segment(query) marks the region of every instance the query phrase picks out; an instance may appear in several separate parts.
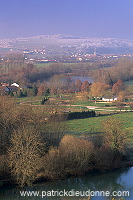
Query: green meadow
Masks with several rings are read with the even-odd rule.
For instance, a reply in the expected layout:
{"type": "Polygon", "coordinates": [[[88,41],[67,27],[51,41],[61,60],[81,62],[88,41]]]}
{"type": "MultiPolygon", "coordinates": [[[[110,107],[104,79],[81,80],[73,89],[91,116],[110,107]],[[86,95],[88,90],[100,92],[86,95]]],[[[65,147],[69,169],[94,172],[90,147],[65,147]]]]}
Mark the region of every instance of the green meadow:
{"type": "Polygon", "coordinates": [[[123,121],[125,129],[131,132],[132,138],[133,136],[133,112],[126,112],[124,113],[117,114],[111,115],[99,116],[95,117],[82,119],[70,120],[65,122],[66,128],[66,132],[69,134],[79,135],[90,134],[97,134],[102,133],[103,129],[102,123],[108,118],[113,117],[122,121],[123,121]]]}

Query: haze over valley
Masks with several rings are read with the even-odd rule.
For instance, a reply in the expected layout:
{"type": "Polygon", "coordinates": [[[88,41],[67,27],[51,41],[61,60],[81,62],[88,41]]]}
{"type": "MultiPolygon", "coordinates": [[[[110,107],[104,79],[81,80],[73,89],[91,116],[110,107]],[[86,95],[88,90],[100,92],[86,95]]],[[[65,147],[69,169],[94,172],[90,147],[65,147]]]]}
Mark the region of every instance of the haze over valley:
{"type": "Polygon", "coordinates": [[[132,57],[133,53],[133,40],[126,39],[108,38],[95,38],[79,37],[68,35],[58,34],[56,35],[42,35],[29,37],[25,38],[5,39],[0,40],[0,50],[1,56],[5,56],[8,53],[20,53],[24,55],[27,59],[31,59],[42,60],[45,62],[50,61],[56,61],[67,62],[74,61],[72,62],[81,61],[88,61],[98,59],[116,58],[122,56],[127,56],[132,57]]]}

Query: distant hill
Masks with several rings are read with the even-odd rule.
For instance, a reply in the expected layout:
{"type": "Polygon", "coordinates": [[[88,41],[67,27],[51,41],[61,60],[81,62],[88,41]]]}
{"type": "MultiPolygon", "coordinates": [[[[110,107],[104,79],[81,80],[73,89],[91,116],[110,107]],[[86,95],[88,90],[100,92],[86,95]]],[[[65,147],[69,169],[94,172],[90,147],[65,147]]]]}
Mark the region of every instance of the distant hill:
{"type": "Polygon", "coordinates": [[[49,50],[62,52],[67,49],[67,50],[74,51],[84,51],[89,53],[90,52],[95,50],[97,54],[133,54],[133,40],[122,39],[112,38],[86,38],[68,35],[58,34],[54,35],[45,35],[35,36],[24,38],[9,39],[5,40],[0,40],[0,48],[11,48],[15,50],[19,50],[30,49],[30,50],[35,49],[47,49],[49,50]]]}

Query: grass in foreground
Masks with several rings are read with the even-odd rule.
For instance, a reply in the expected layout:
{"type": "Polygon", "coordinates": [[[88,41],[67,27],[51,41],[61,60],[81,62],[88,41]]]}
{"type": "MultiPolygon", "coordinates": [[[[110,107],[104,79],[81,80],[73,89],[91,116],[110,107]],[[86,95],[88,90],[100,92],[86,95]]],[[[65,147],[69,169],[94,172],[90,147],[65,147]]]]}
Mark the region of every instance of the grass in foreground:
{"type": "MultiPolygon", "coordinates": [[[[113,115],[108,115],[110,116],[101,116],[90,118],[74,120],[70,120],[65,122],[66,128],[66,132],[70,134],[76,135],[87,134],[95,133],[95,134],[99,133],[103,131],[102,124],[103,123],[105,119],[109,118],[113,115]]],[[[115,114],[114,117],[123,121],[124,123],[125,128],[131,132],[133,139],[133,112],[127,112],[125,113],[115,114]]]]}

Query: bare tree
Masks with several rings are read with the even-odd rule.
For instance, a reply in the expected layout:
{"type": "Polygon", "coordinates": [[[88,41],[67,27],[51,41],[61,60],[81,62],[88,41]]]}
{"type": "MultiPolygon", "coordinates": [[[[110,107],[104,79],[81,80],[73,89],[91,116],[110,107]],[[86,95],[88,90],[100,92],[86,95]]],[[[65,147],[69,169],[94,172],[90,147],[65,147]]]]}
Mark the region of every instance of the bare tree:
{"type": "Polygon", "coordinates": [[[115,117],[111,117],[107,119],[106,119],[103,124],[104,130],[104,138],[105,146],[107,146],[116,151],[118,151],[124,153],[126,148],[127,143],[129,138],[129,133],[124,129],[124,125],[122,121],[119,120],[114,118],[115,117]]]}
{"type": "Polygon", "coordinates": [[[27,126],[29,127],[23,127],[20,129],[14,131],[11,137],[11,145],[8,150],[9,167],[10,165],[12,175],[14,176],[17,182],[20,186],[29,185],[37,178],[37,174],[39,169],[40,169],[41,163],[40,163],[42,152],[44,146],[42,142],[41,141],[40,136],[36,129],[33,127],[27,126]]]}

